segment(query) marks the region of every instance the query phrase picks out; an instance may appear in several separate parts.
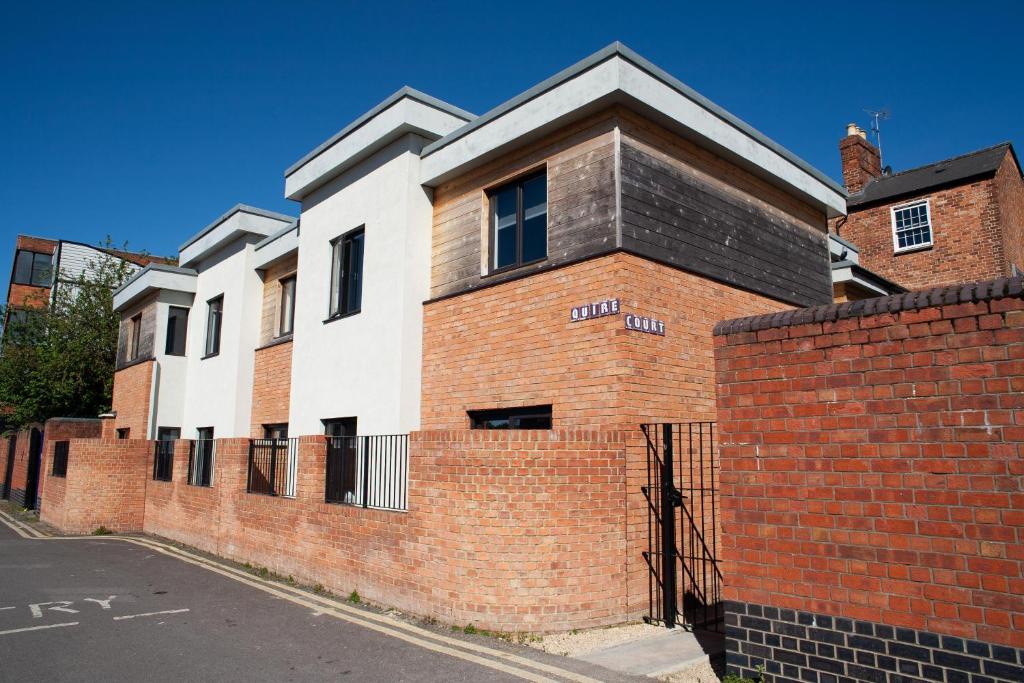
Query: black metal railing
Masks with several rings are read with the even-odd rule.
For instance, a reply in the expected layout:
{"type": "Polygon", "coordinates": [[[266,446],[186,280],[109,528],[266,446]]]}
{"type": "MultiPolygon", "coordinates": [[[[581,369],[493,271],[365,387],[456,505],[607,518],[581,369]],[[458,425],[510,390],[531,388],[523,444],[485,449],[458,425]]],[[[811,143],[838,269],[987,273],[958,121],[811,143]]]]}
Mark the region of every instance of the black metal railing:
{"type": "Polygon", "coordinates": [[[153,479],[160,481],[171,481],[172,477],[173,459],[176,440],[159,440],[155,442],[155,448],[153,472],[153,479]]]}
{"type": "Polygon", "coordinates": [[[197,439],[190,442],[187,484],[195,486],[212,487],[214,467],[216,444],[214,439],[197,439]]]}
{"type": "Polygon", "coordinates": [[[660,622],[670,628],[678,624],[694,629],[722,632],[724,628],[721,592],[722,578],[718,564],[719,524],[717,487],[719,463],[713,422],[646,424],[641,427],[647,443],[647,486],[640,487],[648,503],[648,551],[642,553],[649,566],[649,589],[650,611],[647,622],[660,622]]]}
{"type": "Polygon", "coordinates": [[[248,465],[247,492],[274,496],[295,497],[296,489],[298,452],[298,439],[250,439],[248,465]]]}
{"type": "Polygon", "coordinates": [[[328,437],[325,500],[331,503],[339,503],[368,508],[403,511],[408,509],[408,435],[378,435],[370,436],[328,437]]]}
{"type": "Polygon", "coordinates": [[[69,450],[69,441],[64,440],[55,442],[54,447],[54,454],[51,474],[55,477],[65,478],[67,474],[67,469],[69,450]]]}

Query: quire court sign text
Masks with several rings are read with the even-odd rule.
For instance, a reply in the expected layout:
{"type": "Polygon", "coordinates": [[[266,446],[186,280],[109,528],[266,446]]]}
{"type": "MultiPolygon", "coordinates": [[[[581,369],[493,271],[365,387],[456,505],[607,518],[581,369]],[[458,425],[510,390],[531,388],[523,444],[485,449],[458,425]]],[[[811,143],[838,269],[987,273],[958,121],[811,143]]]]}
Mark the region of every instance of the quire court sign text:
{"type": "Polygon", "coordinates": [[[630,313],[625,315],[625,328],[629,330],[663,336],[665,335],[665,322],[652,318],[638,315],[630,313]]]}
{"type": "Polygon", "coordinates": [[[577,322],[593,318],[616,315],[620,312],[620,303],[618,299],[611,299],[573,307],[571,311],[571,318],[572,322],[577,322]]]}

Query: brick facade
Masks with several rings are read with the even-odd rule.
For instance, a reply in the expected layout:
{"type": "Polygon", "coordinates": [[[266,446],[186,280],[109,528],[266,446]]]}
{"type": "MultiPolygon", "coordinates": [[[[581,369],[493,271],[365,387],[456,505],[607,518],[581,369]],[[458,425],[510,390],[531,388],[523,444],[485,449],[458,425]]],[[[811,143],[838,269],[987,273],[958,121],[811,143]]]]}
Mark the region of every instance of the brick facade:
{"type": "Polygon", "coordinates": [[[1018,273],[1024,273],[1024,180],[1021,176],[1021,169],[1018,168],[1013,155],[1007,154],[994,177],[995,195],[998,202],[1004,242],[1004,254],[1011,268],[1015,265],[1018,273]]]}
{"type": "Polygon", "coordinates": [[[866,135],[854,127],[854,133],[846,136],[839,144],[844,185],[850,194],[860,192],[871,179],[879,177],[882,173],[880,153],[879,149],[866,140],[866,135]]]}
{"type": "Polygon", "coordinates": [[[112,412],[116,413],[109,426],[104,424],[105,434],[122,429],[128,429],[130,438],[147,438],[150,414],[150,406],[152,390],[154,360],[147,359],[119,370],[115,373],[112,403],[112,412]]]}
{"type": "Polygon", "coordinates": [[[914,289],[987,279],[1009,275],[1009,265],[1004,253],[1004,241],[993,179],[980,179],[966,184],[922,192],[895,202],[861,208],[852,208],[848,217],[832,220],[833,232],[838,224],[839,234],[860,248],[860,262],[862,266],[909,289],[914,289]],[[891,208],[918,200],[929,199],[933,246],[917,251],[894,254],[891,208]]]}
{"type": "MultiPolygon", "coordinates": [[[[715,339],[722,469],[723,567],[730,613],[730,668],[749,672],[762,661],[788,666],[781,675],[808,681],[836,680],[828,676],[860,677],[861,658],[869,669],[894,669],[940,681],[964,680],[973,672],[1000,680],[1018,680],[1019,648],[1024,647],[1024,448],[1024,307],[1020,278],[805,310],[720,325],[715,339]],[[805,611],[815,624],[838,635],[811,633],[793,610],[805,611]],[[766,624],[765,620],[797,623],[791,628],[766,624]]],[[[864,680],[885,680],[877,671],[864,680]]]]}
{"type": "Polygon", "coordinates": [[[281,280],[296,273],[297,255],[292,255],[270,266],[263,274],[263,302],[261,316],[259,347],[255,350],[251,418],[251,437],[264,438],[264,424],[287,424],[289,420],[292,348],[291,334],[279,335],[281,322],[281,299],[282,293],[281,280]]]}
{"type": "Polygon", "coordinates": [[[256,350],[254,360],[251,432],[252,438],[263,438],[264,434],[263,426],[270,424],[287,424],[289,420],[289,410],[291,375],[291,365],[293,342],[289,340],[256,350]]]}

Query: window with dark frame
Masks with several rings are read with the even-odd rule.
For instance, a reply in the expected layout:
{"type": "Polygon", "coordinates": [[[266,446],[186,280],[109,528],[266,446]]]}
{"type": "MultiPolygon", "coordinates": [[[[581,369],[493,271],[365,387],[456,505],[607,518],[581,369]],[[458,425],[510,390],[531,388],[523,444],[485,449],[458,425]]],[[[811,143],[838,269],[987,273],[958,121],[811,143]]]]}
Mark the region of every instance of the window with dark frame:
{"type": "Polygon", "coordinates": [[[64,440],[55,442],[54,449],[54,454],[52,470],[52,476],[57,477],[65,478],[67,474],[67,469],[69,449],[69,441],[64,440]]]}
{"type": "Polygon", "coordinates": [[[547,405],[536,406],[468,411],[471,429],[552,429],[552,405],[547,405]]]}
{"type": "Polygon", "coordinates": [[[288,424],[263,424],[264,439],[271,439],[280,440],[288,438],[288,424]]]}
{"type": "Polygon", "coordinates": [[[333,318],[358,313],[361,309],[365,231],[363,227],[343,235],[332,242],[332,263],[329,317],[333,318]]]}
{"type": "Polygon", "coordinates": [[[208,309],[207,326],[205,347],[205,357],[213,356],[219,354],[221,343],[221,331],[223,311],[223,295],[222,295],[208,301],[208,309]]]}
{"type": "Polygon", "coordinates": [[[170,306],[168,310],[167,328],[165,346],[165,355],[185,356],[186,351],[187,321],[188,320],[189,308],[170,306]]]}
{"type": "Polygon", "coordinates": [[[543,260],[547,257],[547,200],[546,171],[523,178],[489,192],[490,228],[490,272],[496,272],[543,260]]]}
{"type": "Polygon", "coordinates": [[[125,440],[129,438],[130,432],[130,428],[120,428],[116,429],[116,438],[120,440],[125,440]]]}
{"type": "Polygon", "coordinates": [[[293,333],[294,325],[296,282],[296,276],[292,275],[280,280],[280,302],[279,325],[278,336],[282,337],[293,333]]]}
{"type": "Polygon", "coordinates": [[[130,322],[129,331],[130,336],[129,343],[129,351],[128,360],[134,360],[139,357],[142,313],[140,313],[131,318],[130,322]]]}
{"type": "Polygon", "coordinates": [[[42,253],[25,250],[17,250],[13,282],[17,284],[47,287],[52,285],[53,265],[53,258],[51,254],[42,253]]]}
{"type": "Polygon", "coordinates": [[[357,435],[357,418],[353,417],[322,419],[328,443],[325,473],[325,501],[329,503],[355,504],[357,497],[357,476],[359,451],[357,435]]]}
{"type": "Polygon", "coordinates": [[[196,438],[190,445],[189,465],[187,483],[194,486],[212,486],[215,452],[214,427],[204,427],[196,429],[196,438]]]}

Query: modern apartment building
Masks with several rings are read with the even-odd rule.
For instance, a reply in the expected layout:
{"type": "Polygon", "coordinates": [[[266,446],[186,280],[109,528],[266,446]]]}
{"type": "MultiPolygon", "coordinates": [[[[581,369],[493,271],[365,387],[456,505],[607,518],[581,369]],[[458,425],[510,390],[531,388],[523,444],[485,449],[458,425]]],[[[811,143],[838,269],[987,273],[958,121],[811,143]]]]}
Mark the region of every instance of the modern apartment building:
{"type": "MultiPolygon", "coordinates": [[[[149,450],[152,479],[142,492],[109,498],[113,510],[143,499],[125,523],[303,578],[420,613],[501,630],[552,630],[633,619],[648,609],[647,504],[641,492],[646,454],[640,423],[712,421],[716,415],[712,328],[717,320],[833,302],[833,282],[827,225],[846,211],[844,189],[785,149],[627,48],[616,43],[478,117],[413,89],[403,88],[300,159],[285,172],[285,195],[299,205],[294,217],[238,205],[181,245],[178,266],[149,265],[114,294],[122,326],[112,416],[103,429],[109,446],[69,456],[68,486],[86,459],[132,449],[139,439],[191,444],[149,450]],[[371,440],[338,446],[353,435],[371,440]]],[[[44,499],[60,506],[72,490],[54,479],[44,499]]],[[[101,510],[106,489],[96,488],[94,509],[101,510]]]]}

